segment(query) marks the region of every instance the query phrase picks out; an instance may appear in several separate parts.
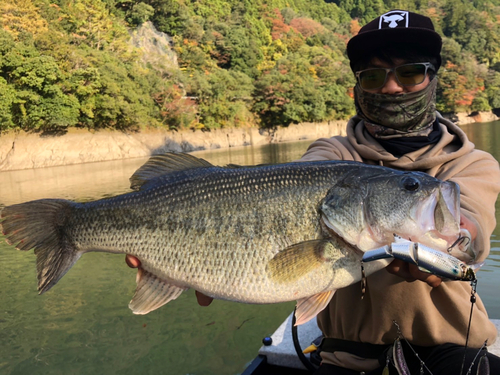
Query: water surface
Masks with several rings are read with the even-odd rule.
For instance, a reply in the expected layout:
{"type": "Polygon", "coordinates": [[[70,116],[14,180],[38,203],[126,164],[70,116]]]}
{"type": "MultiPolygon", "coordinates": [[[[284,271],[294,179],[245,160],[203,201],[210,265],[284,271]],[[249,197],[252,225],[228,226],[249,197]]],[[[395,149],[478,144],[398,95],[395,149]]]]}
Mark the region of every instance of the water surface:
{"type": "MultiPolygon", "coordinates": [[[[135,271],[125,265],[124,256],[101,253],[86,253],[59,282],[53,289],[41,296],[37,295],[36,269],[34,253],[14,251],[0,238],[0,258],[3,267],[0,276],[0,374],[186,374],[239,374],[255,356],[263,338],[272,333],[293,309],[294,303],[271,305],[249,305],[215,300],[209,308],[198,307],[193,291],[184,292],[178,299],[159,309],[144,316],[133,315],[127,306],[135,291],[135,271]]],[[[86,201],[129,192],[129,178],[148,158],[38,169],[4,172],[0,174],[0,205],[8,205],[48,197],[86,201]]],[[[224,165],[229,163],[247,165],[290,161],[299,158],[305,151],[310,141],[298,143],[239,148],[193,153],[215,164],[224,165]]]]}
{"type": "MultiPolygon", "coordinates": [[[[198,307],[192,291],[185,292],[176,300],[145,316],[134,316],[127,306],[135,290],[135,271],[124,265],[124,256],[100,253],[86,253],[53,289],[41,296],[37,295],[35,257],[32,252],[13,251],[0,237],[0,260],[3,267],[0,276],[0,374],[7,374],[187,374],[220,375],[241,373],[249,362],[254,358],[264,336],[271,334],[292,310],[294,303],[271,305],[248,305],[215,300],[209,308],[198,307]]],[[[128,160],[0,173],[0,205],[8,205],[41,198],[61,198],[85,201],[111,196],[129,191],[129,178],[147,159],[128,160]]],[[[305,151],[310,141],[199,152],[192,153],[215,164],[222,165],[230,163],[248,165],[291,161],[300,157],[305,151]]],[[[492,318],[500,318],[500,301],[497,290],[500,277],[500,232],[497,227],[492,237],[492,251],[487,263],[479,274],[478,290],[492,318]]],[[[491,153],[500,161],[500,122],[467,125],[462,127],[477,147],[491,153]]],[[[497,222],[500,217],[500,208],[497,201],[497,222]]]]}

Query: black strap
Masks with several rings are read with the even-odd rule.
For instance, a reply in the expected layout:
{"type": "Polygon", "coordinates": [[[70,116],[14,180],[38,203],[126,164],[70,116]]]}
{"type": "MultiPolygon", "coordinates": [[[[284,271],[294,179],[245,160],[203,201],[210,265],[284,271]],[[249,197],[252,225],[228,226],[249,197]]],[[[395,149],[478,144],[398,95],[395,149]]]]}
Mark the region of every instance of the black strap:
{"type": "Polygon", "coordinates": [[[316,370],[316,367],[312,364],[310,360],[309,361],[303,353],[303,352],[299,343],[297,328],[296,324],[296,306],[292,315],[292,323],[291,321],[292,334],[293,344],[297,354],[299,358],[302,363],[312,375],[316,370]]]}
{"type": "Polygon", "coordinates": [[[356,342],[339,339],[329,338],[323,338],[323,339],[320,345],[320,351],[333,352],[338,351],[347,352],[360,357],[365,358],[375,359],[379,359],[390,346],[391,345],[380,345],[365,343],[356,342]]]}

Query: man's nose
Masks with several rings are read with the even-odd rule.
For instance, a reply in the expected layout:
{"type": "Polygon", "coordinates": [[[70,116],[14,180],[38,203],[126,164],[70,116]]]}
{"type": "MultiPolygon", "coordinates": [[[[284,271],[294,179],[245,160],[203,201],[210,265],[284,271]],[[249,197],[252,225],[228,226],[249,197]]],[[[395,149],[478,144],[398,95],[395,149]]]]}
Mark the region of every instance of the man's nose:
{"type": "Polygon", "coordinates": [[[387,77],[386,81],[384,85],[381,89],[381,93],[386,94],[395,94],[402,93],[404,90],[403,86],[399,84],[394,73],[395,72],[390,72],[387,77]]]}

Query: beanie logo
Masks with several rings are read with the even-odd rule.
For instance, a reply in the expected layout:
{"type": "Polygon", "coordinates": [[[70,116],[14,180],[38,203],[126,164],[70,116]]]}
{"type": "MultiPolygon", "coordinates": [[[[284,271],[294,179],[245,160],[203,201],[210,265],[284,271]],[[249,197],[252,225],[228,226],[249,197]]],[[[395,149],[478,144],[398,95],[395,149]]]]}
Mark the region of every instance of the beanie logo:
{"type": "Polygon", "coordinates": [[[380,16],[379,22],[379,29],[391,28],[395,28],[400,27],[407,28],[409,23],[409,16],[407,11],[392,11],[380,16]]]}

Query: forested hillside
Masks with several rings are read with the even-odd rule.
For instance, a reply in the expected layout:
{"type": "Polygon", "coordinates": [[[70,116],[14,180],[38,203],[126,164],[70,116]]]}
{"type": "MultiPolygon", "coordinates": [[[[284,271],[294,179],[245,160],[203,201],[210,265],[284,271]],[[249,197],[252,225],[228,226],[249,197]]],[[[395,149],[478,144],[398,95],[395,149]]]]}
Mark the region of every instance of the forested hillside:
{"type": "Polygon", "coordinates": [[[443,112],[490,110],[500,106],[500,0],[225,0],[0,0],[0,132],[11,129],[58,131],[71,127],[133,129],[148,126],[164,126],[172,129],[232,127],[252,125],[266,127],[308,121],[323,121],[346,118],[353,114],[352,86],[355,82],[345,55],[346,42],[367,22],[385,11],[396,8],[416,11],[431,17],[444,40],[443,60],[438,91],[438,109],[443,112]],[[172,48],[177,55],[178,65],[147,60],[147,54],[130,43],[131,33],[147,21],[172,38],[172,48]]]}

